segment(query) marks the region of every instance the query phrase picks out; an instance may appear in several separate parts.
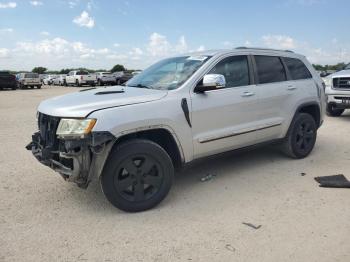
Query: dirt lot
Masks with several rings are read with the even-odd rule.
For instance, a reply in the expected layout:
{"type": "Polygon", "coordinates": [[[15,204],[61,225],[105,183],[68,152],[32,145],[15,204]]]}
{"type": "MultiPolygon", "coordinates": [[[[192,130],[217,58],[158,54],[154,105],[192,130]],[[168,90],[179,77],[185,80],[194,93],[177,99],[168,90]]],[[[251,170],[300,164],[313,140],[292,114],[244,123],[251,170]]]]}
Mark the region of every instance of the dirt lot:
{"type": "Polygon", "coordinates": [[[157,208],[143,213],[129,214],[113,208],[104,197],[96,180],[86,191],[66,182],[57,174],[38,163],[30,153],[24,149],[36,127],[36,108],[40,101],[46,98],[76,91],[76,88],[45,88],[41,90],[21,90],[0,92],[0,234],[0,261],[268,261],[350,261],[350,189],[320,189],[313,177],[341,173],[350,178],[350,112],[339,118],[327,118],[324,126],[320,129],[317,144],[311,156],[306,159],[297,161],[286,158],[273,148],[264,148],[239,154],[231,153],[200,161],[177,174],[175,184],[168,197],[157,208]],[[208,174],[216,175],[211,181],[201,182],[200,178],[208,174]],[[262,226],[256,230],[243,224],[244,222],[262,226]]]}

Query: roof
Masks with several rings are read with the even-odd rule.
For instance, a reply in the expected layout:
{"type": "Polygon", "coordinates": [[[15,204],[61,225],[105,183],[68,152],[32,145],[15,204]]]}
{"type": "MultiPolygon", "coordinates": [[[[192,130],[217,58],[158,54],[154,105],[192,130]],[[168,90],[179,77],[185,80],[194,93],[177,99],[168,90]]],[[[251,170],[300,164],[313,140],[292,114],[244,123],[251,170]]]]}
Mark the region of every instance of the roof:
{"type": "Polygon", "coordinates": [[[278,55],[284,55],[291,56],[295,57],[302,56],[302,55],[292,52],[294,51],[286,50],[273,49],[265,48],[245,47],[236,47],[238,48],[228,49],[208,50],[193,52],[186,54],[188,55],[205,56],[209,56],[224,55],[230,53],[239,53],[243,52],[245,53],[251,51],[255,53],[272,53],[278,55]]]}

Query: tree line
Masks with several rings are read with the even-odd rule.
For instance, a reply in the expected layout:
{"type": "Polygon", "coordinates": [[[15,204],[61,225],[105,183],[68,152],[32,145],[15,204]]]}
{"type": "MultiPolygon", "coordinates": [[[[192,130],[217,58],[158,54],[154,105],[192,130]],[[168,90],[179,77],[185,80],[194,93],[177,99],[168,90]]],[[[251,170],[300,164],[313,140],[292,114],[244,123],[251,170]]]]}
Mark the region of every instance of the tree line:
{"type": "Polygon", "coordinates": [[[326,71],[330,70],[339,71],[343,69],[344,69],[347,64],[343,62],[333,65],[325,65],[313,64],[313,67],[316,69],[314,70],[322,71],[326,71]]]}
{"type": "Polygon", "coordinates": [[[49,72],[47,68],[41,66],[33,68],[32,71],[33,73],[44,74],[67,74],[71,71],[76,70],[82,70],[87,71],[91,73],[102,72],[109,72],[107,71],[114,73],[114,72],[127,71],[135,71],[126,69],[123,65],[119,64],[118,64],[114,66],[110,70],[102,69],[95,70],[86,68],[67,68],[55,71],[50,70],[49,72]]]}

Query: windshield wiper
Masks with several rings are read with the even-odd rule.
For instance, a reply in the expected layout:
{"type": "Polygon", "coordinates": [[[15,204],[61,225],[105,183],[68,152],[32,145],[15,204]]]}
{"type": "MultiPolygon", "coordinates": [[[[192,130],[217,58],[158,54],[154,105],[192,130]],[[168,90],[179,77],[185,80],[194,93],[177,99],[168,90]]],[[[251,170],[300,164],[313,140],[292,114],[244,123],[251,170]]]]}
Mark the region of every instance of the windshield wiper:
{"type": "Polygon", "coordinates": [[[130,87],[144,88],[149,89],[153,89],[151,87],[141,84],[137,84],[139,85],[127,85],[130,87]]]}

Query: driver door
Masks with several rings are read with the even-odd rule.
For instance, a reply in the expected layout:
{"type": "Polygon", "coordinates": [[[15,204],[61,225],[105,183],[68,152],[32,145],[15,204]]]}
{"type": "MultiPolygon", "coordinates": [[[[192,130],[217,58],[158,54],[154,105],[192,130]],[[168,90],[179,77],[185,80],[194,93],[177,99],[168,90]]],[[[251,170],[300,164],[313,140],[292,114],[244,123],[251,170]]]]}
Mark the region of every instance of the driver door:
{"type": "Polygon", "coordinates": [[[238,148],[250,145],[256,143],[256,138],[255,131],[258,125],[258,116],[257,112],[258,94],[256,85],[251,84],[251,73],[248,56],[244,55],[227,57],[218,62],[211,70],[208,74],[220,74],[224,76],[226,80],[226,84],[225,88],[198,93],[191,93],[192,111],[192,126],[194,150],[194,158],[197,158],[238,148]]]}

